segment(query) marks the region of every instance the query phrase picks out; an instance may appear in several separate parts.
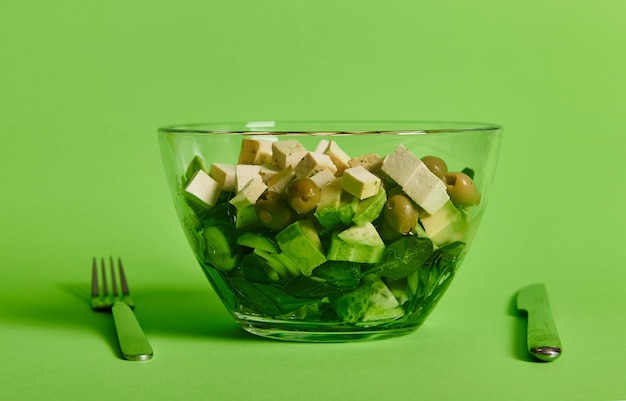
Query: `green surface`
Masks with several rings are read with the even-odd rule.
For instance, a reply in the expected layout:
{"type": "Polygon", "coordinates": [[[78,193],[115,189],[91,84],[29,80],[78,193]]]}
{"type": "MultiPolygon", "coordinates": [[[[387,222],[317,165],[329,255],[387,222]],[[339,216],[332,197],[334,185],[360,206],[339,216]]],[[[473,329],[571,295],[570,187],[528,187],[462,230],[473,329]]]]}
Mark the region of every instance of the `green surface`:
{"type": "Polygon", "coordinates": [[[625,359],[626,314],[621,298],[626,283],[622,176],[625,142],[626,70],[626,2],[621,0],[543,1],[275,1],[31,1],[3,0],[0,4],[0,267],[0,400],[78,400],[97,393],[97,399],[204,399],[227,400],[335,399],[626,400],[625,359]],[[349,344],[288,344],[255,338],[240,331],[222,307],[193,258],[174,213],[161,167],[156,137],[157,125],[213,120],[319,119],[441,119],[486,121],[504,124],[505,134],[497,177],[483,224],[456,281],[424,327],[409,336],[380,342],[349,344]],[[111,315],[91,313],[87,301],[90,261],[92,256],[122,255],[137,305],[137,315],[155,351],[154,360],[139,363],[120,360],[111,315]],[[530,362],[525,350],[524,320],[513,311],[513,296],[518,289],[537,280],[546,284],[564,351],[559,360],[546,364],[530,362]]]}

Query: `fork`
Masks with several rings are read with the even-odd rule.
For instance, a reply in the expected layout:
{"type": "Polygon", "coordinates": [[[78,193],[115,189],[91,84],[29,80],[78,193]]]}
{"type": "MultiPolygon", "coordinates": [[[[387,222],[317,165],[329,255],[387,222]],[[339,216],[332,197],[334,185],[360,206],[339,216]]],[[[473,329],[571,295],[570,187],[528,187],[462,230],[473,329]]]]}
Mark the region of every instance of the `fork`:
{"type": "Polygon", "coordinates": [[[121,287],[121,294],[119,293],[116,278],[113,257],[110,257],[110,271],[112,294],[109,293],[105,263],[104,258],[101,259],[101,267],[102,285],[99,286],[97,260],[93,257],[92,276],[91,303],[92,309],[98,311],[111,310],[114,320],[121,350],[125,359],[135,361],[150,360],[153,355],[153,351],[132,310],[134,306],[133,300],[130,294],[121,259],[118,257],[118,270],[121,287]]]}

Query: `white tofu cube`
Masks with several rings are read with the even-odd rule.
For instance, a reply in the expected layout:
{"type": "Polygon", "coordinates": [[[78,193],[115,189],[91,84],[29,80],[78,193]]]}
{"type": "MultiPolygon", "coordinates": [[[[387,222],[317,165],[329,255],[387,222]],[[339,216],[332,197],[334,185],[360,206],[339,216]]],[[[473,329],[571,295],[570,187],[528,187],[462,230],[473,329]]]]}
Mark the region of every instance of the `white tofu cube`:
{"type": "Polygon", "coordinates": [[[302,158],[306,155],[308,151],[301,143],[296,140],[285,140],[272,143],[272,153],[273,163],[281,170],[289,166],[294,167],[299,163],[302,158]]]}
{"type": "Polygon", "coordinates": [[[243,187],[241,191],[236,194],[229,202],[238,209],[240,209],[255,204],[258,199],[265,191],[268,187],[262,180],[261,176],[258,175],[252,179],[243,187]]]}
{"type": "Polygon", "coordinates": [[[357,197],[361,200],[368,198],[377,194],[382,184],[381,179],[360,165],[356,167],[350,168],[345,170],[341,182],[342,189],[351,194],[357,197]]]}
{"type": "Polygon", "coordinates": [[[191,200],[205,207],[211,207],[215,205],[221,192],[221,187],[219,183],[212,178],[203,170],[198,170],[185,188],[186,195],[190,197],[191,200]]]}
{"type": "Polygon", "coordinates": [[[420,165],[425,165],[422,161],[415,156],[402,145],[399,145],[394,152],[385,158],[381,167],[381,170],[402,187],[405,185],[420,165]]]}
{"type": "Polygon", "coordinates": [[[236,192],[240,192],[247,183],[252,179],[256,177],[260,177],[260,173],[261,165],[236,165],[236,178],[235,180],[236,192]]]}
{"type": "Polygon", "coordinates": [[[217,163],[213,163],[210,168],[209,174],[214,180],[218,182],[224,191],[230,191],[234,190],[236,181],[236,165],[217,163]]]}
{"type": "Polygon", "coordinates": [[[272,162],[272,144],[273,142],[267,139],[245,138],[242,141],[238,164],[247,164],[251,165],[254,164],[258,165],[272,162]]]}
{"type": "Polygon", "coordinates": [[[348,163],[350,167],[362,166],[370,171],[377,171],[381,167],[383,163],[383,159],[376,153],[365,155],[357,157],[350,159],[348,163]]]}
{"type": "Polygon", "coordinates": [[[324,153],[324,152],[327,148],[330,142],[329,140],[323,139],[318,143],[318,144],[315,150],[315,153],[324,153]]]}
{"type": "Polygon", "coordinates": [[[330,183],[332,181],[336,178],[334,174],[330,170],[326,169],[324,169],[311,176],[310,179],[320,188],[326,184],[330,183]]]}
{"type": "Polygon", "coordinates": [[[406,194],[429,214],[434,214],[450,199],[446,189],[446,186],[443,181],[430,171],[426,165],[423,163],[417,167],[417,168],[402,188],[406,194]]]}
{"type": "Polygon", "coordinates": [[[349,162],[350,158],[339,146],[335,141],[330,141],[328,146],[325,150],[324,153],[328,155],[336,167],[336,175],[341,175],[345,169],[350,168],[349,162]]]}
{"type": "Polygon", "coordinates": [[[337,170],[336,166],[328,155],[319,153],[308,152],[305,156],[294,168],[294,175],[299,178],[309,177],[325,169],[330,170],[334,175],[337,170]]]}

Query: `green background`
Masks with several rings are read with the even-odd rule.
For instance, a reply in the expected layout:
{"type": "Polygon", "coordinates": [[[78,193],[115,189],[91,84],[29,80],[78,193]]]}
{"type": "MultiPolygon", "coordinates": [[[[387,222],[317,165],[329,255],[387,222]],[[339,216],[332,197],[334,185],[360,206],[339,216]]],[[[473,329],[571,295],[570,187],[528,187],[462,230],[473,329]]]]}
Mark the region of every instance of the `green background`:
{"type": "Polygon", "coordinates": [[[99,399],[288,399],[349,399],[626,400],[623,289],[626,283],[623,159],[626,98],[626,1],[618,0],[329,1],[165,1],[3,0],[0,4],[0,362],[0,399],[81,399],[96,393],[99,399]],[[162,171],[155,128],[170,123],[231,120],[362,119],[433,119],[490,121],[504,125],[505,133],[495,185],[479,235],[455,283],[423,328],[405,338],[354,344],[290,344],[257,339],[241,332],[223,309],[192,256],[174,212],[162,171]],[[138,306],[136,312],[155,349],[155,358],[145,364],[120,360],[111,316],[91,313],[87,301],[92,256],[122,255],[138,306]],[[565,349],[560,359],[548,364],[532,363],[524,352],[524,321],[512,308],[512,296],[521,287],[534,282],[545,282],[565,349]]]}

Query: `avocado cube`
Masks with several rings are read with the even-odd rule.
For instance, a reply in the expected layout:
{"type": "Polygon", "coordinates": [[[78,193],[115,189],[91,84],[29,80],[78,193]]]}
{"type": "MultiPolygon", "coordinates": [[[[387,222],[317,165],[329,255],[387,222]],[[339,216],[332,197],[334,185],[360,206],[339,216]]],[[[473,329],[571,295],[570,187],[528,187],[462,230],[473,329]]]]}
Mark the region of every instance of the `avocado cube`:
{"type": "Polygon", "coordinates": [[[341,185],[341,179],[337,179],[321,187],[321,198],[314,214],[317,219],[322,226],[327,229],[331,229],[339,227],[344,227],[350,225],[355,214],[359,199],[342,190],[341,185]]]}
{"type": "Polygon", "coordinates": [[[289,258],[300,270],[303,275],[310,275],[314,268],[320,265],[326,261],[325,253],[324,253],[320,239],[312,222],[307,220],[299,220],[288,226],[276,235],[276,241],[283,254],[289,258]]]}
{"type": "Polygon", "coordinates": [[[420,221],[426,233],[431,240],[438,245],[440,245],[457,240],[462,240],[465,223],[463,216],[449,199],[435,214],[428,214],[420,216],[420,221]]]}

